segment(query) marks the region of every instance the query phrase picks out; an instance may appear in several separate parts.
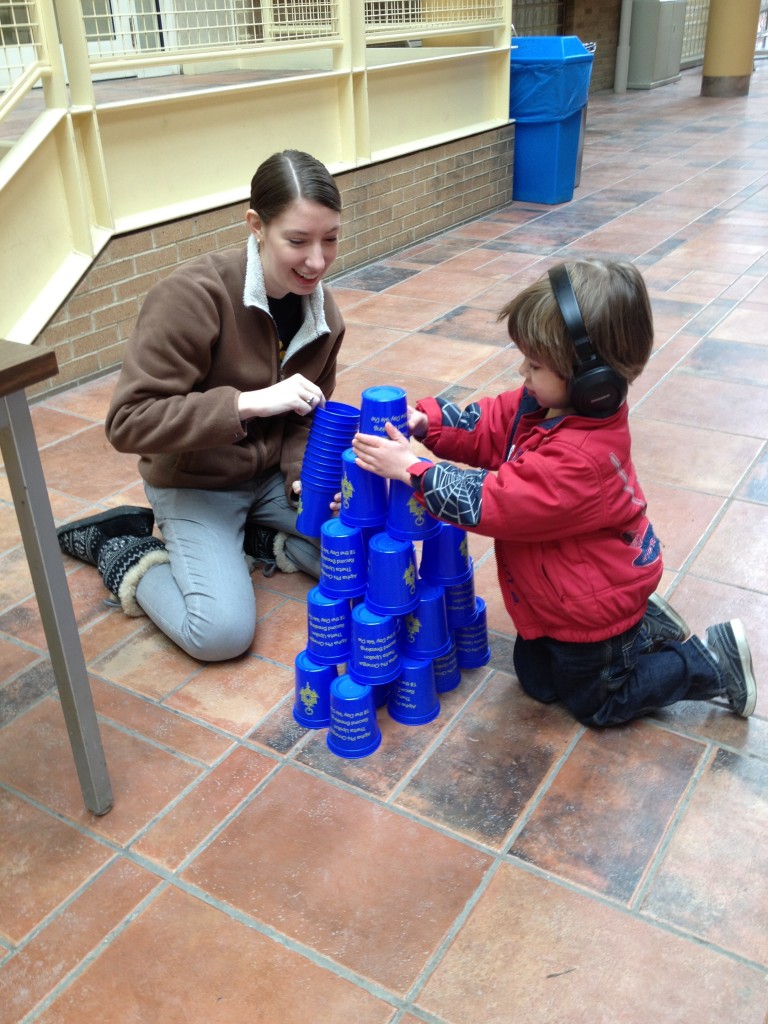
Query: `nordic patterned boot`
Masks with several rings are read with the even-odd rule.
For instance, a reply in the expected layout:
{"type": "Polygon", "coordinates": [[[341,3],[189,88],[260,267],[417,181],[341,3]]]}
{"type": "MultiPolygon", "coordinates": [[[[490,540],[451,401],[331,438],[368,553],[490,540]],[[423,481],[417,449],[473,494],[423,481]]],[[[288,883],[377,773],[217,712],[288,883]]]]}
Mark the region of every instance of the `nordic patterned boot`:
{"type": "Polygon", "coordinates": [[[65,525],[57,529],[57,535],[60,548],[63,553],[91,565],[97,566],[101,547],[106,539],[119,536],[150,537],[154,526],[154,514],[151,508],[132,506],[121,506],[65,525]]]}
{"type": "Polygon", "coordinates": [[[106,587],[119,601],[124,613],[131,617],[138,617],[145,614],[136,600],[136,590],[145,573],[153,566],[169,562],[169,557],[164,544],[154,536],[144,537],[119,536],[106,539],[101,546],[98,558],[98,570],[106,587]]]}
{"type": "Polygon", "coordinates": [[[742,622],[738,618],[729,622],[713,625],[706,630],[706,645],[718,664],[718,668],[723,679],[728,702],[733,711],[742,717],[749,717],[756,707],[757,688],[753,670],[751,654],[742,622]]]}

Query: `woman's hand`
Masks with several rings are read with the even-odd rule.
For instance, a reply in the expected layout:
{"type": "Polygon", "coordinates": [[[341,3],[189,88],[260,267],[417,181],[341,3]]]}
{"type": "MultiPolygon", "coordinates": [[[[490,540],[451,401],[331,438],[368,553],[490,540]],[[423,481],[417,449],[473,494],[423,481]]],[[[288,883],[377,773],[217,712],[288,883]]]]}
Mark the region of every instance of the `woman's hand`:
{"type": "Polygon", "coordinates": [[[387,437],[357,433],[353,439],[352,446],[355,453],[357,465],[379,476],[399,480],[405,483],[411,483],[408,468],[418,460],[411,449],[409,439],[388,422],[385,426],[387,437]]]}
{"type": "Polygon", "coordinates": [[[238,402],[238,411],[242,420],[246,420],[256,417],[266,417],[282,415],[291,412],[306,416],[319,406],[325,406],[324,394],[316,384],[297,373],[286,379],[264,389],[241,393],[238,402]]]}

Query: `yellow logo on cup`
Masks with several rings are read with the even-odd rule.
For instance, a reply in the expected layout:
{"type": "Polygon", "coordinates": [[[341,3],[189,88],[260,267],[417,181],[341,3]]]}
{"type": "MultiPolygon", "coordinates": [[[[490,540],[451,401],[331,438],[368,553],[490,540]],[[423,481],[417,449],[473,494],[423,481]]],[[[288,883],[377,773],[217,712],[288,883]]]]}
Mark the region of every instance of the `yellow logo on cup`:
{"type": "Polygon", "coordinates": [[[305,713],[311,716],[314,712],[314,708],[319,700],[319,696],[317,692],[310,687],[306,682],[304,686],[299,692],[299,697],[304,708],[305,713]]]}
{"type": "Polygon", "coordinates": [[[410,592],[414,594],[416,587],[416,567],[415,563],[412,559],[410,563],[403,575],[403,579],[410,592]]]}

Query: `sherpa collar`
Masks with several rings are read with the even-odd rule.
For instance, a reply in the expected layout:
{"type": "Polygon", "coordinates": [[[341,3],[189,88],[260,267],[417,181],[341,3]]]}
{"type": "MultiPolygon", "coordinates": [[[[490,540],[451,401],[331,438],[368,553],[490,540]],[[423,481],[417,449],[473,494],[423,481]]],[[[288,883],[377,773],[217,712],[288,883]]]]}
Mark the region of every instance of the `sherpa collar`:
{"type": "MultiPolygon", "coordinates": [[[[321,335],[329,333],[329,329],[324,312],[324,298],[323,285],[321,281],[309,296],[302,296],[303,323],[291,341],[284,362],[298,351],[321,335]]],[[[243,300],[246,307],[256,307],[269,314],[268,302],[258,244],[254,235],[250,234],[247,244],[247,258],[243,300]]]]}

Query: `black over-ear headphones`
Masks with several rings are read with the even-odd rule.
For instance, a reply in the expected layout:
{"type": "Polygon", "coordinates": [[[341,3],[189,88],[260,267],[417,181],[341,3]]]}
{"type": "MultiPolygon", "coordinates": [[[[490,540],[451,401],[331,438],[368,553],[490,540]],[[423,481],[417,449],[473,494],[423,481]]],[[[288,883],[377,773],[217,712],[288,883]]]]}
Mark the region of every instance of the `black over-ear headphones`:
{"type": "Polygon", "coordinates": [[[575,351],[576,363],[570,387],[570,403],[579,415],[597,417],[606,417],[616,412],[625,400],[628,388],[627,381],[601,359],[594,349],[586,328],[567,268],[563,263],[549,270],[549,277],[555,297],[575,351]]]}

